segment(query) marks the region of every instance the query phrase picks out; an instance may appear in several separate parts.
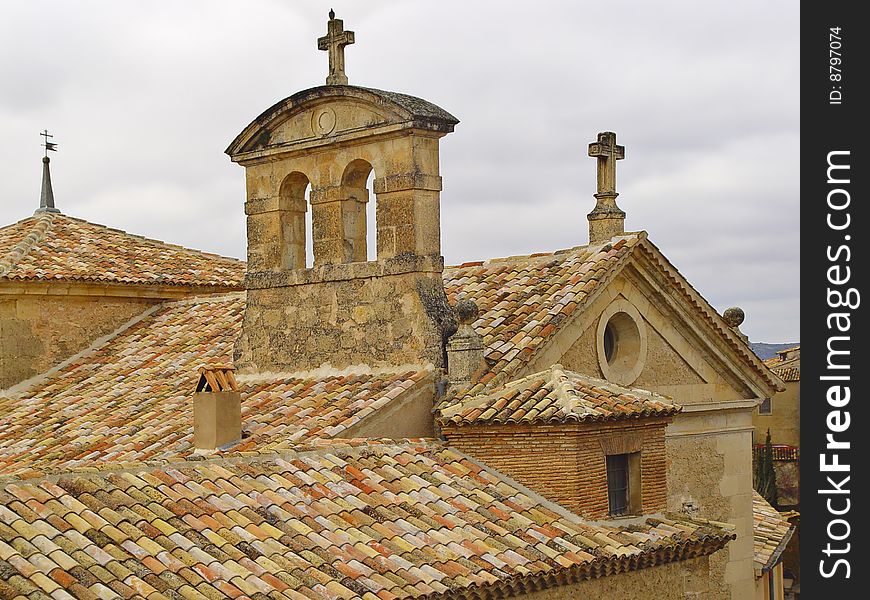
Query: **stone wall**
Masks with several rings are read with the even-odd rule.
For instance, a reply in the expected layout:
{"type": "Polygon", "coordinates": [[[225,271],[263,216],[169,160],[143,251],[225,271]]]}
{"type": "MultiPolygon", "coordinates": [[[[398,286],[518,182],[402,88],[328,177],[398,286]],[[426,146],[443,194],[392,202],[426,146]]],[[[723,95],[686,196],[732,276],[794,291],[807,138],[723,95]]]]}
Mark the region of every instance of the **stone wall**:
{"type": "MultiPolygon", "coordinates": [[[[644,368],[631,386],[652,389],[659,385],[668,385],[677,382],[684,384],[701,384],[705,383],[669,344],[648,320],[644,319],[643,324],[645,328],[647,340],[647,351],[644,368]]],[[[559,362],[568,369],[604,379],[595,351],[596,345],[596,329],[590,326],[563,356],[559,362]]]]}
{"type": "Polygon", "coordinates": [[[710,557],[710,578],[715,584],[710,593],[710,598],[749,598],[753,596],[754,574],[752,563],[753,549],[751,426],[749,409],[692,411],[678,415],[668,427],[666,441],[668,468],[668,510],[734,524],[738,537],[725,548],[710,557]]]}
{"type": "Polygon", "coordinates": [[[19,382],[41,373],[87,347],[97,339],[110,333],[160,300],[156,299],[108,297],[102,296],[56,296],[44,295],[0,296],[0,389],[5,389],[19,382]]]}
{"type": "Polygon", "coordinates": [[[456,329],[455,315],[448,304],[441,277],[442,263],[440,257],[408,256],[374,262],[327,265],[303,270],[249,274],[243,333],[235,346],[236,367],[243,371],[267,372],[294,371],[318,367],[326,363],[336,368],[362,363],[372,365],[432,364],[441,367],[444,363],[444,342],[456,329]]]}
{"type": "Polygon", "coordinates": [[[522,483],[547,498],[587,518],[598,519],[608,517],[608,503],[604,445],[626,438],[639,438],[641,446],[641,483],[642,513],[649,514],[664,511],[666,504],[666,469],[664,431],[667,421],[659,419],[604,424],[524,425],[446,426],[441,430],[451,445],[522,483]]]}
{"type": "Polygon", "coordinates": [[[784,444],[794,446],[800,446],[800,381],[786,382],[786,391],[775,394],[771,400],[771,414],[761,414],[757,408],[753,415],[753,424],[755,428],[755,443],[764,443],[767,429],[771,431],[772,444],[784,444]]]}
{"type": "Polygon", "coordinates": [[[432,411],[436,398],[436,373],[420,381],[413,389],[407,391],[381,409],[339,434],[340,438],[388,438],[393,439],[431,437],[435,435],[432,411]]]}

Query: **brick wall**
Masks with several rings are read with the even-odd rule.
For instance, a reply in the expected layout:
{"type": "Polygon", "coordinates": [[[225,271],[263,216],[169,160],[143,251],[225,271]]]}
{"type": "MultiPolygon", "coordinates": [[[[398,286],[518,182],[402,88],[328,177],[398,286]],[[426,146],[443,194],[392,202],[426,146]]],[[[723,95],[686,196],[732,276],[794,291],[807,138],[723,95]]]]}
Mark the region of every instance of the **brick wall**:
{"type": "Polygon", "coordinates": [[[668,419],[648,419],[641,421],[634,420],[604,424],[514,425],[446,426],[441,430],[451,445],[511,477],[544,496],[587,518],[599,519],[608,517],[608,504],[604,447],[613,449],[639,447],[641,454],[642,509],[645,515],[665,510],[667,486],[664,430],[668,419]]]}

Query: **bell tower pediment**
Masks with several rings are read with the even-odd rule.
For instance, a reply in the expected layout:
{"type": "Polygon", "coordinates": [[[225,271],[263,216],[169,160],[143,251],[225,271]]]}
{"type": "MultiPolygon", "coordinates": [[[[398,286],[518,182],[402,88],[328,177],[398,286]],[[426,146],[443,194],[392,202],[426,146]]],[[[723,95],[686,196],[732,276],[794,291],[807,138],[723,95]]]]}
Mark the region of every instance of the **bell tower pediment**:
{"type": "Polygon", "coordinates": [[[264,112],[243,130],[225,151],[235,162],[244,163],[288,153],[305,152],[337,144],[346,144],[392,134],[409,129],[427,131],[440,136],[452,132],[459,119],[428,101],[405,94],[352,86],[321,86],[299,92],[279,102],[264,112]]]}

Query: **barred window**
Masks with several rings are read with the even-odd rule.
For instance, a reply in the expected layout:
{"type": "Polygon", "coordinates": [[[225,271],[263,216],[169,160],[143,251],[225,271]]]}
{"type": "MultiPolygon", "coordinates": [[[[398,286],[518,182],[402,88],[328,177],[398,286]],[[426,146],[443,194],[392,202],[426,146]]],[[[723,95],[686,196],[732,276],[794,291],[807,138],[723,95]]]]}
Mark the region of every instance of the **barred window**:
{"type": "Polygon", "coordinates": [[[610,516],[638,515],[642,513],[641,481],[641,452],[605,455],[609,512],[610,516]]]}
{"type": "Polygon", "coordinates": [[[609,512],[613,516],[623,515],[628,512],[629,504],[629,489],[628,454],[607,455],[606,460],[609,512]]]}

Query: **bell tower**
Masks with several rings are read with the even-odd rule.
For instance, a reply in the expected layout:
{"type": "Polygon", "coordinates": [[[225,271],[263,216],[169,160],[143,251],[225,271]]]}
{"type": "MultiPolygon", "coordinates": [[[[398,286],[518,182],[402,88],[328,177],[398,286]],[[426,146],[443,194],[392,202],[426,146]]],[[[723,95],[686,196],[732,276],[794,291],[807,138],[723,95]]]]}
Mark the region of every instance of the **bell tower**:
{"type": "MultiPolygon", "coordinates": [[[[247,301],[243,330],[235,349],[236,366],[243,372],[296,371],[322,366],[429,364],[443,367],[444,341],[456,330],[455,318],[443,290],[440,239],[440,204],[439,139],[452,131],[458,120],[442,109],[420,98],[340,83],[303,90],[272,106],[245,128],[225,151],[233,161],[245,167],[248,252],[247,301]],[[376,210],[376,260],[367,261],[366,210],[376,210]],[[310,234],[313,248],[313,264],[306,264],[305,247],[310,234]],[[307,232],[305,215],[310,209],[312,228],[307,232]],[[365,185],[373,171],[372,190],[365,185]]],[[[330,51],[330,82],[346,82],[344,48],[355,40],[353,32],[343,31],[343,23],[331,15],[327,36],[318,40],[319,48],[330,51]]]]}

